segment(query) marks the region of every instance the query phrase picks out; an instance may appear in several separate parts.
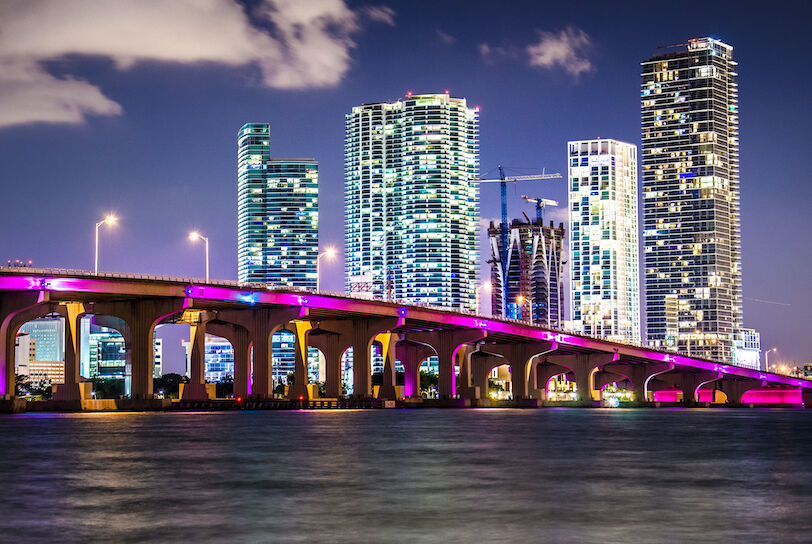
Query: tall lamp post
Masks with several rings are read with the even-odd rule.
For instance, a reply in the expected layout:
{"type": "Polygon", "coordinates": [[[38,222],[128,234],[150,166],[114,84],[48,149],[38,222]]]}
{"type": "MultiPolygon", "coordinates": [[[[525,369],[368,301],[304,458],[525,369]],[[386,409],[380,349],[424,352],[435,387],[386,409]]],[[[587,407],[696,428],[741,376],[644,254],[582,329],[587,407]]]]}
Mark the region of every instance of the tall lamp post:
{"type": "Polygon", "coordinates": [[[336,255],[336,249],[331,246],[326,248],[324,252],[318,254],[316,263],[317,267],[317,273],[316,290],[319,291],[320,289],[320,261],[322,257],[326,257],[329,259],[333,259],[336,255]]]}
{"type": "Polygon", "coordinates": [[[194,231],[189,234],[189,239],[193,242],[198,239],[202,239],[205,243],[205,274],[206,282],[208,283],[210,278],[209,269],[209,239],[198,232],[194,231]]]}
{"type": "Polygon", "coordinates": [[[769,371],[770,370],[769,361],[769,353],[777,351],[777,347],[773,347],[765,352],[765,371],[769,371]]]}
{"type": "Polygon", "coordinates": [[[111,226],[116,223],[117,219],[114,215],[110,214],[106,218],[101,221],[97,222],[95,226],[95,240],[94,263],[94,275],[98,275],[98,264],[99,242],[99,230],[102,225],[106,225],[111,226]]]}
{"type": "Polygon", "coordinates": [[[475,288],[475,306],[476,314],[480,316],[480,291],[484,289],[487,291],[491,291],[492,287],[492,282],[488,281],[475,288]]]}

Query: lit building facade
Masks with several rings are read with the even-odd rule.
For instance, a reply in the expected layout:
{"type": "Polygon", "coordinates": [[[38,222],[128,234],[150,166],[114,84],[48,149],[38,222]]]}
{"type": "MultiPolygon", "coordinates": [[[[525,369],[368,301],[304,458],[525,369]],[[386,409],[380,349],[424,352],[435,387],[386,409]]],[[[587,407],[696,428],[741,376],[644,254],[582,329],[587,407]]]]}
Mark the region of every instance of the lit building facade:
{"type": "Polygon", "coordinates": [[[62,361],[64,358],[64,320],[60,317],[46,317],[27,322],[20,327],[19,331],[29,334],[30,338],[35,342],[36,350],[35,360],[42,361],[62,361]]]}
{"type": "Polygon", "coordinates": [[[760,334],[754,329],[741,328],[735,333],[733,342],[734,352],[734,365],[750,368],[757,370],[762,369],[761,358],[761,351],[760,334]]]}
{"type": "Polygon", "coordinates": [[[734,337],[742,325],[739,165],[738,94],[733,47],[714,39],[702,37],[673,47],[671,51],[656,55],[642,63],[641,109],[642,113],[644,227],[647,337],[651,346],[687,352],[689,345],[693,355],[728,362],[734,362],[734,337]]]}
{"type": "Polygon", "coordinates": [[[597,139],[568,142],[570,312],[572,328],[580,332],[617,341],[639,342],[641,338],[640,316],[637,151],[634,145],[611,139],[597,139]]]}
{"type": "Polygon", "coordinates": [[[549,328],[561,328],[563,324],[563,291],[562,246],[566,231],[562,223],[556,228],[553,222],[545,226],[542,221],[524,222],[515,219],[509,228],[508,271],[508,292],[504,295],[501,265],[501,224],[495,225],[492,221],[488,230],[491,254],[491,314],[524,320],[549,328]]]}
{"type": "Polygon", "coordinates": [[[478,178],[479,156],[478,108],[469,108],[465,99],[451,97],[447,94],[411,95],[392,103],[372,103],[353,108],[345,120],[345,254],[347,291],[360,295],[461,309],[474,309],[478,270],[479,190],[478,178]]]}
{"type": "Polygon", "coordinates": [[[266,283],[315,289],[317,281],[318,229],[318,164],[313,158],[272,158],[270,154],[269,125],[265,123],[251,123],[243,126],[238,133],[238,272],[240,281],[266,283]]]}

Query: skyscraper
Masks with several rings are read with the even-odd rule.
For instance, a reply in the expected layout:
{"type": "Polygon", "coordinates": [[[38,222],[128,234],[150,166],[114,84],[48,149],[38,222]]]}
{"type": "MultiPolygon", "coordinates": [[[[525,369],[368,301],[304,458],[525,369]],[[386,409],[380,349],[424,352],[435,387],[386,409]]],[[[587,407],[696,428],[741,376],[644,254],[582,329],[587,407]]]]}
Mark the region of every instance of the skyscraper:
{"type": "Polygon", "coordinates": [[[573,326],[576,330],[592,335],[620,341],[637,341],[641,340],[639,297],[639,281],[637,149],[634,145],[610,139],[569,141],[568,153],[570,271],[571,315],[573,326]]]}
{"type": "Polygon", "coordinates": [[[648,341],[653,346],[671,348],[727,362],[733,362],[733,338],[742,325],[739,184],[738,97],[733,47],[711,38],[699,38],[674,46],[642,63],[642,123],[646,300],[648,341]]]}
{"type": "Polygon", "coordinates": [[[508,293],[503,297],[500,260],[501,250],[501,224],[495,225],[492,221],[488,232],[491,252],[491,314],[516,319],[527,320],[545,327],[561,329],[563,318],[562,244],[566,233],[562,223],[557,229],[551,221],[549,225],[544,225],[542,219],[538,218],[534,221],[523,222],[515,219],[509,228],[508,275],[508,293]],[[502,305],[506,305],[504,315],[502,305]]]}
{"type": "Polygon", "coordinates": [[[19,332],[28,333],[35,342],[36,348],[36,361],[62,361],[64,358],[64,320],[60,317],[45,317],[27,322],[20,327],[19,332]]]}
{"type": "Polygon", "coordinates": [[[410,95],[393,103],[372,103],[356,107],[346,116],[345,157],[345,233],[347,290],[356,293],[461,309],[473,309],[475,302],[479,252],[478,239],[479,198],[478,173],[478,108],[469,108],[465,99],[451,97],[447,94],[410,95]]]}
{"type": "Polygon", "coordinates": [[[240,281],[250,281],[316,289],[316,263],[318,252],[318,163],[313,159],[291,159],[270,158],[269,126],[266,122],[243,125],[238,134],[238,268],[240,281]]]}

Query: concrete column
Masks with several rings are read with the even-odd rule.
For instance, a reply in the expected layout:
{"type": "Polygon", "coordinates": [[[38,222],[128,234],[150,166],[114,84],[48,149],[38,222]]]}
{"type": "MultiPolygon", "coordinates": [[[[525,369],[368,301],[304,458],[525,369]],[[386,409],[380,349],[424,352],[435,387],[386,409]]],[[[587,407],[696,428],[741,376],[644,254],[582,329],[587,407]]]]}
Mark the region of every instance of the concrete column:
{"type": "Polygon", "coordinates": [[[659,375],[657,379],[670,386],[679,388],[683,394],[683,405],[691,406],[696,404],[698,391],[701,386],[716,381],[724,376],[721,372],[700,371],[685,367],[676,367],[672,371],[659,375]]]}
{"type": "Polygon", "coordinates": [[[0,399],[8,399],[16,395],[15,386],[15,347],[16,335],[21,325],[25,322],[15,318],[24,312],[39,312],[38,305],[49,301],[49,294],[46,290],[22,293],[0,293],[0,399]]]}
{"type": "Polygon", "coordinates": [[[406,341],[402,341],[397,344],[396,351],[397,358],[403,364],[405,373],[404,388],[404,396],[408,398],[420,397],[419,368],[421,363],[429,357],[435,354],[431,347],[406,341]]]}
{"type": "Polygon", "coordinates": [[[472,374],[471,367],[470,358],[476,347],[471,344],[464,344],[457,352],[457,357],[460,368],[458,379],[457,389],[458,395],[462,398],[473,398],[472,374]]]}
{"type": "Polygon", "coordinates": [[[293,386],[289,388],[289,398],[294,400],[298,399],[303,400],[309,400],[308,381],[308,334],[312,327],[309,321],[296,320],[288,324],[288,329],[293,329],[295,336],[294,380],[293,386]]]}
{"type": "Polygon", "coordinates": [[[570,368],[574,374],[577,387],[577,403],[582,406],[593,406],[595,402],[592,393],[594,386],[592,373],[597,369],[613,362],[616,357],[614,353],[583,353],[575,355],[555,355],[547,357],[547,361],[556,364],[570,368]]]}
{"type": "Polygon", "coordinates": [[[489,353],[502,356],[511,369],[511,383],[514,400],[529,398],[529,380],[531,360],[535,357],[550,351],[552,347],[552,342],[537,342],[517,343],[507,344],[487,344],[481,348],[489,353]]]}
{"type": "Polygon", "coordinates": [[[188,299],[168,297],[166,298],[142,298],[126,301],[104,302],[90,303],[86,305],[87,313],[116,317],[126,322],[130,338],[128,343],[125,335],[125,345],[131,367],[131,399],[147,399],[153,397],[154,335],[155,326],[162,320],[172,315],[184,311],[192,301],[188,299]]]}
{"type": "Polygon", "coordinates": [[[474,387],[471,393],[474,399],[488,399],[488,394],[489,374],[494,367],[505,364],[505,360],[501,357],[496,356],[482,351],[478,351],[471,354],[469,361],[471,366],[471,371],[473,375],[473,379],[474,387]]]}
{"type": "Polygon", "coordinates": [[[286,308],[255,308],[235,310],[223,310],[217,312],[217,319],[231,324],[238,325],[247,331],[252,353],[253,371],[253,376],[248,376],[251,385],[250,390],[246,385],[246,390],[250,391],[250,395],[257,398],[268,398],[273,396],[272,369],[272,335],[277,331],[283,328],[285,324],[297,318],[306,316],[307,308],[288,307],[286,308]]]}
{"type": "Polygon", "coordinates": [[[396,351],[396,346],[401,336],[391,332],[388,332],[377,335],[375,340],[381,344],[382,348],[382,354],[384,361],[383,369],[382,384],[378,393],[378,398],[383,399],[395,400],[397,396],[395,387],[396,377],[395,367],[396,351]]]}
{"type": "Polygon", "coordinates": [[[81,379],[80,375],[81,333],[81,320],[85,312],[83,303],[66,303],[61,306],[60,314],[64,317],[65,323],[64,353],[65,367],[65,382],[57,387],[53,397],[56,400],[63,400],[76,401],[82,399],[79,383],[81,379]]]}
{"type": "Polygon", "coordinates": [[[808,388],[802,388],[802,399],[803,403],[806,408],[812,408],[812,389],[808,388]]]}
{"type": "Polygon", "coordinates": [[[392,330],[402,321],[397,318],[356,318],[343,320],[338,319],[324,320],[313,323],[314,333],[309,336],[315,347],[319,347],[325,355],[326,367],[325,394],[329,397],[338,397],[341,391],[341,357],[348,347],[353,347],[353,396],[357,398],[370,398],[372,394],[371,381],[370,347],[376,335],[392,330]],[[336,335],[332,339],[330,333],[336,335]]]}
{"type": "Polygon", "coordinates": [[[218,321],[213,321],[206,324],[207,331],[215,335],[226,339],[231,343],[234,353],[234,376],[233,374],[234,385],[233,393],[235,398],[247,398],[248,369],[250,368],[250,343],[247,330],[241,326],[218,321]]]}
{"type": "Polygon", "coordinates": [[[638,403],[648,402],[648,394],[647,385],[652,378],[656,376],[673,370],[674,365],[670,363],[627,363],[619,361],[604,366],[603,370],[623,375],[631,381],[634,399],[638,403]]]}
{"type": "Polygon", "coordinates": [[[341,381],[342,377],[341,368],[341,360],[344,353],[349,346],[348,343],[349,327],[346,335],[320,329],[319,323],[308,336],[308,343],[321,351],[325,359],[325,396],[329,398],[337,398],[341,396],[341,381]]]}
{"type": "Polygon", "coordinates": [[[720,388],[725,394],[727,398],[726,404],[729,406],[741,406],[743,396],[748,390],[757,389],[766,386],[766,380],[759,380],[730,376],[725,376],[719,383],[720,388]]]}
{"type": "Polygon", "coordinates": [[[454,358],[461,345],[478,341],[486,337],[487,332],[483,330],[462,330],[453,330],[409,333],[405,336],[408,340],[432,346],[438,356],[439,377],[438,390],[440,398],[452,398],[456,396],[456,382],[454,372],[454,358]]]}
{"type": "MultiPolygon", "coordinates": [[[[536,375],[536,388],[539,392],[540,400],[547,400],[547,385],[552,377],[562,374],[566,374],[572,370],[570,368],[554,364],[548,363],[544,360],[534,364],[536,375]]],[[[531,381],[531,389],[535,389],[532,386],[532,382],[531,381]]]]}
{"type": "Polygon", "coordinates": [[[184,386],[182,400],[207,400],[209,397],[205,384],[205,347],[206,325],[205,320],[190,324],[190,339],[191,343],[190,356],[190,382],[184,386]]]}

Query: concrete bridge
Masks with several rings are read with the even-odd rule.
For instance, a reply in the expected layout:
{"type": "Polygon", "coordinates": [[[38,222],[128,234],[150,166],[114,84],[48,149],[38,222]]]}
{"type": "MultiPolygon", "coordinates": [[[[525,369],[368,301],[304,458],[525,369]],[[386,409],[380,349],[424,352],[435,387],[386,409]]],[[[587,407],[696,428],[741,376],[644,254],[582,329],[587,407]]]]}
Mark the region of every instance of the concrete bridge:
{"type": "Polygon", "coordinates": [[[13,399],[15,334],[26,321],[57,313],[65,318],[65,385],[57,387],[56,400],[81,401],[79,321],[85,315],[94,315],[97,323],[119,330],[124,338],[132,376],[132,399],[153,399],[153,334],[158,323],[185,322],[192,326],[191,382],[184,390],[184,399],[207,399],[204,377],[204,345],[206,332],[226,338],[235,349],[234,396],[261,399],[273,396],[271,335],[284,328],[295,333],[295,382],[288,394],[293,398],[307,398],[307,347],[317,347],[325,357],[325,386],[327,398],[341,396],[341,357],[348,348],[353,348],[353,395],[360,398],[372,397],[370,348],[378,343],[384,358],[384,374],[378,397],[396,399],[395,360],[400,360],[406,372],[402,397],[419,397],[419,365],[430,356],[438,357],[440,398],[486,400],[490,370],[508,364],[514,399],[546,400],[547,385],[553,377],[564,374],[577,385],[577,399],[572,405],[593,406],[600,398],[600,390],[610,382],[631,390],[637,403],[653,402],[657,390],[686,405],[722,398],[729,405],[748,403],[784,403],[812,405],[812,381],[749,369],[697,358],[538,327],[526,323],[430,307],[356,298],[346,295],[272,288],[264,285],[133,274],[109,274],[67,270],[0,267],[0,399],[13,399]]]}

